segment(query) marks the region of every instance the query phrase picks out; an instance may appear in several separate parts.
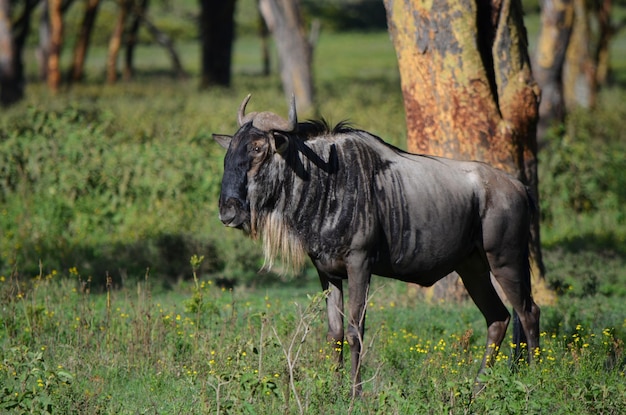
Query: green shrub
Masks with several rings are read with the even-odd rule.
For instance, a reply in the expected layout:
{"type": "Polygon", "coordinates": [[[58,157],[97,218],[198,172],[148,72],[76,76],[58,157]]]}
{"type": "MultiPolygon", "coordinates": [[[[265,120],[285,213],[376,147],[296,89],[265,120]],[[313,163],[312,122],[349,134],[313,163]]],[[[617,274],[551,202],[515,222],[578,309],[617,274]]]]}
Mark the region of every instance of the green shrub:
{"type": "Polygon", "coordinates": [[[558,293],[576,296],[593,295],[597,293],[608,295],[623,295],[626,276],[623,271],[625,263],[626,245],[626,213],[624,206],[626,199],[626,131],[624,125],[626,110],[621,103],[626,97],[623,91],[609,90],[602,93],[598,108],[591,110],[577,110],[568,116],[566,124],[560,131],[556,131],[540,151],[539,177],[542,220],[542,233],[549,280],[558,293]]]}
{"type": "Polygon", "coordinates": [[[107,270],[118,275],[118,269],[140,277],[147,266],[174,280],[188,270],[187,259],[193,252],[202,252],[207,257],[201,272],[216,272],[226,267],[215,243],[220,238],[209,230],[219,228],[217,219],[208,227],[200,217],[216,218],[216,195],[219,190],[219,154],[200,137],[158,133],[149,135],[140,125],[128,130],[116,115],[93,106],[80,105],[59,109],[30,108],[25,114],[6,119],[0,134],[0,200],[2,206],[0,224],[6,232],[0,243],[1,257],[6,269],[18,263],[22,272],[36,274],[40,260],[50,269],[64,269],[81,264],[102,279],[107,270]]]}
{"type": "Polygon", "coordinates": [[[28,413],[51,414],[56,412],[53,405],[53,395],[64,393],[63,386],[71,384],[74,376],[63,370],[51,368],[43,357],[45,347],[37,351],[33,351],[24,346],[15,346],[7,349],[3,349],[0,355],[1,360],[0,373],[1,384],[0,389],[0,410],[17,414],[28,413]]]}
{"type": "Polygon", "coordinates": [[[574,221],[588,218],[608,212],[610,216],[598,232],[608,231],[623,232],[623,226],[626,222],[626,214],[621,208],[626,199],[626,177],[623,173],[626,168],[626,130],[623,123],[626,118],[626,109],[620,104],[625,98],[624,92],[616,91],[607,91],[599,102],[598,108],[590,111],[581,109],[572,112],[568,117],[564,130],[555,132],[540,153],[540,183],[544,215],[542,220],[549,228],[558,226],[556,221],[574,221]],[[621,228],[615,229],[615,225],[621,228]]]}

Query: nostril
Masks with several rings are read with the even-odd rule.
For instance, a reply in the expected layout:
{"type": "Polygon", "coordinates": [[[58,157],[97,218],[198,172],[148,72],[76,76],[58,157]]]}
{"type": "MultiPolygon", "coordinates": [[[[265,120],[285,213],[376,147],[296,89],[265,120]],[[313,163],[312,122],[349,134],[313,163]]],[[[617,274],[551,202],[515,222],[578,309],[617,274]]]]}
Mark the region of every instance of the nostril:
{"type": "Polygon", "coordinates": [[[220,220],[226,225],[236,226],[235,222],[240,214],[239,214],[242,210],[241,203],[235,198],[230,197],[225,202],[220,204],[219,215],[220,220]]]}
{"type": "Polygon", "coordinates": [[[226,207],[220,209],[219,217],[222,222],[222,223],[227,224],[231,222],[232,222],[236,215],[235,209],[231,207],[226,207]]]}

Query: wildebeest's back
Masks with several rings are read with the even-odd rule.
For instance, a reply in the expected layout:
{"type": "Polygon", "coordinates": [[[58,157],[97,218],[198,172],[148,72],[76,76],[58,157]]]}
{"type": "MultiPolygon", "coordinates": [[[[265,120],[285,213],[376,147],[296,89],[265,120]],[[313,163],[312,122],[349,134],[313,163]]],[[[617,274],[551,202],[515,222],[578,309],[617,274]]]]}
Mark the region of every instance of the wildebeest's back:
{"type": "MultiPolygon", "coordinates": [[[[373,163],[384,168],[373,170],[373,203],[379,227],[377,250],[377,263],[374,270],[376,274],[429,284],[450,272],[475,248],[484,244],[482,219],[487,215],[493,217],[490,226],[507,226],[497,220],[498,210],[507,211],[515,207],[522,207],[521,212],[526,212],[526,192],[524,186],[505,173],[479,162],[467,162],[405,153],[376,140],[371,142],[379,157],[388,163],[373,163]]],[[[503,232],[500,228],[494,232],[503,232]]]]}

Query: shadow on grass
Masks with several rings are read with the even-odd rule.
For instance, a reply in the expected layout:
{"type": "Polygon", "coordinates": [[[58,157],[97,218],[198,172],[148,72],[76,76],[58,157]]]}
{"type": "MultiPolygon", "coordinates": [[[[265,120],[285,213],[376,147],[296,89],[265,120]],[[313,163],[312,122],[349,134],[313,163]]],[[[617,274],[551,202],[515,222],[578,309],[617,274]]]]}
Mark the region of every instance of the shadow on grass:
{"type": "Polygon", "coordinates": [[[309,266],[296,274],[285,272],[278,266],[272,271],[261,271],[262,257],[260,252],[252,251],[242,243],[241,250],[237,245],[240,241],[236,241],[234,246],[218,247],[215,241],[208,239],[200,239],[190,234],[163,234],[152,238],[141,239],[129,244],[90,245],[67,247],[62,247],[62,243],[52,247],[41,247],[25,246],[21,248],[16,266],[12,267],[0,260],[0,275],[17,274],[20,281],[27,282],[40,274],[44,277],[53,272],[60,275],[78,279],[76,284],[89,285],[91,292],[102,292],[106,290],[107,275],[111,278],[114,289],[142,280],[148,276],[151,281],[165,289],[170,289],[181,281],[193,279],[193,271],[190,260],[193,255],[205,257],[195,272],[201,280],[212,280],[218,286],[227,289],[233,289],[244,286],[256,288],[287,284],[291,286],[299,286],[315,280],[315,271],[309,266]]]}
{"type": "Polygon", "coordinates": [[[602,234],[590,233],[563,238],[557,242],[550,245],[545,249],[550,250],[558,248],[572,253],[589,252],[600,254],[611,252],[621,255],[626,255],[626,240],[611,232],[602,234]]]}
{"type": "Polygon", "coordinates": [[[547,279],[550,285],[559,295],[573,297],[586,297],[598,294],[610,296],[626,297],[626,275],[623,271],[626,267],[626,243],[614,234],[610,233],[604,235],[590,234],[578,235],[564,239],[544,249],[544,259],[547,270],[547,279]]]}

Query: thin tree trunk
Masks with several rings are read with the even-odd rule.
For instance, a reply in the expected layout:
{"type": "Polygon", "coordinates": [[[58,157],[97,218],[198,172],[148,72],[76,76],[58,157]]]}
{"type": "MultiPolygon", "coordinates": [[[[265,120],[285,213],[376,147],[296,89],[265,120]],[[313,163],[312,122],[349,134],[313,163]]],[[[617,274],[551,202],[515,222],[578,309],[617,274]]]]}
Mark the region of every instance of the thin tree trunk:
{"type": "Polygon", "coordinates": [[[0,0],[0,8],[3,14],[0,32],[0,105],[7,106],[15,103],[23,98],[25,90],[25,85],[24,68],[22,56],[23,49],[29,33],[31,16],[33,11],[40,0],[27,0],[24,6],[22,14],[11,28],[10,14],[10,2],[7,0],[0,0]]]}
{"type": "Polygon", "coordinates": [[[262,71],[263,76],[269,76],[271,69],[270,53],[269,40],[269,30],[265,21],[259,12],[258,25],[259,31],[258,31],[261,42],[261,49],[262,71]]]}
{"type": "Polygon", "coordinates": [[[545,136],[553,125],[563,123],[565,115],[565,106],[563,94],[563,86],[562,73],[566,52],[572,29],[574,17],[573,0],[543,0],[541,14],[541,26],[533,69],[535,78],[542,91],[539,109],[539,121],[537,133],[537,139],[540,145],[545,141],[545,136]]]}
{"type": "Polygon", "coordinates": [[[158,44],[166,49],[170,57],[173,73],[179,78],[186,78],[187,74],[183,67],[178,53],[171,38],[167,34],[163,32],[144,14],[140,16],[140,18],[145,27],[150,33],[158,44]]]}
{"type": "MultiPolygon", "coordinates": [[[[494,0],[490,2],[479,0],[473,2],[436,0],[425,3],[418,0],[385,0],[389,27],[398,58],[407,122],[409,151],[465,159],[481,160],[512,174],[528,185],[534,196],[538,198],[536,128],[538,113],[539,89],[533,80],[527,49],[526,31],[523,23],[521,2],[517,0],[494,0]]],[[[532,226],[530,247],[534,288],[539,291],[545,291],[544,269],[540,246],[539,215],[535,215],[532,226]]]]}
{"type": "Polygon", "coordinates": [[[206,88],[215,85],[229,87],[231,80],[232,47],[234,36],[234,13],[236,0],[225,0],[216,2],[208,0],[200,0],[201,9],[200,26],[200,34],[202,47],[201,60],[201,88],[206,88]]]}
{"type": "Polygon", "coordinates": [[[123,37],[125,24],[130,4],[130,0],[120,0],[118,7],[118,16],[116,22],[115,27],[110,39],[108,48],[107,71],[106,79],[107,83],[112,84],[116,82],[118,77],[117,68],[117,60],[123,37]]]}
{"type": "Polygon", "coordinates": [[[596,83],[599,87],[606,85],[608,80],[610,56],[610,42],[615,32],[611,22],[611,18],[612,0],[600,0],[597,12],[598,16],[599,36],[598,44],[596,49],[595,60],[597,64],[596,83]]]}
{"type": "Polygon", "coordinates": [[[574,6],[574,22],[571,36],[567,48],[565,64],[563,70],[564,99],[566,108],[570,110],[576,107],[590,108],[594,106],[597,91],[596,78],[596,63],[593,58],[591,49],[592,47],[589,10],[585,0],[573,0],[574,6]]]}
{"type": "Polygon", "coordinates": [[[11,19],[11,12],[9,0],[0,0],[0,104],[4,106],[11,105],[20,99],[21,95],[11,85],[16,80],[15,63],[16,56],[13,41],[11,19]]]}
{"type": "Polygon", "coordinates": [[[280,63],[281,78],[284,91],[288,99],[295,94],[298,108],[304,111],[310,110],[314,103],[314,94],[312,68],[312,59],[313,49],[306,35],[300,11],[298,0],[260,0],[259,6],[262,14],[270,30],[273,34],[277,47],[280,63]]]}
{"type": "Polygon", "coordinates": [[[39,41],[36,53],[39,69],[38,73],[39,75],[39,79],[46,82],[48,78],[49,60],[51,41],[51,26],[50,28],[49,0],[43,0],[43,2],[38,29],[39,41]]]}
{"type": "Polygon", "coordinates": [[[134,16],[127,34],[126,45],[125,64],[123,72],[123,80],[131,80],[134,71],[133,66],[134,51],[138,40],[138,35],[141,19],[148,7],[148,0],[141,0],[138,5],[132,9],[134,16]]]}
{"type": "Polygon", "coordinates": [[[100,0],[87,0],[85,4],[85,10],[80,30],[74,50],[72,65],[69,73],[69,77],[70,82],[77,82],[82,80],[84,75],[84,66],[95,21],[100,3],[100,0]]]}
{"type": "Polygon", "coordinates": [[[57,92],[61,83],[60,60],[60,56],[63,37],[63,23],[62,0],[49,0],[50,41],[47,69],[47,82],[48,86],[52,92],[57,92]]]}

